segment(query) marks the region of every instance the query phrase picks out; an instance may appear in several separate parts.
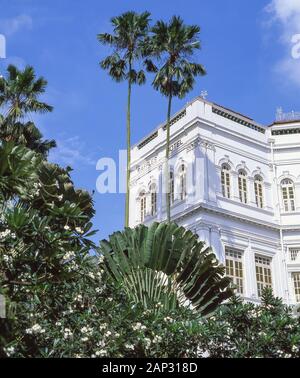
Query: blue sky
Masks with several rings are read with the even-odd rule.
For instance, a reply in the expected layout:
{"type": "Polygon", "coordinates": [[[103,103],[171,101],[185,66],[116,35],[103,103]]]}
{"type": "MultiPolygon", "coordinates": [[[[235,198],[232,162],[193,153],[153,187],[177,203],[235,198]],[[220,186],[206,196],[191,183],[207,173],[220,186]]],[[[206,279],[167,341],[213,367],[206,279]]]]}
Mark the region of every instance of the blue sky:
{"type": "MultiPolygon", "coordinates": [[[[55,107],[55,111],[48,115],[35,117],[38,126],[47,138],[57,139],[58,147],[51,155],[51,159],[63,165],[71,165],[74,169],[72,176],[77,186],[94,191],[97,177],[96,162],[100,157],[111,157],[117,159],[119,149],[125,148],[125,132],[126,84],[115,84],[99,66],[99,62],[109,52],[96,41],[96,33],[110,31],[110,18],[128,10],[151,12],[153,21],[160,19],[168,20],[173,14],[182,16],[186,23],[201,25],[202,49],[196,58],[207,68],[207,76],[199,79],[193,91],[183,100],[174,101],[173,112],[177,111],[188,101],[205,89],[209,92],[208,99],[247,115],[264,124],[269,124],[274,120],[276,108],[281,105],[285,111],[300,110],[300,61],[291,58],[291,37],[300,32],[300,0],[254,0],[250,1],[230,0],[147,0],[112,0],[108,1],[90,0],[0,0],[0,34],[5,35],[7,44],[7,59],[0,59],[0,74],[9,62],[22,67],[28,64],[34,66],[38,75],[43,75],[49,83],[45,100],[55,107]]],[[[151,76],[147,83],[144,87],[134,87],[132,115],[132,138],[135,143],[165,119],[167,101],[151,88],[151,76]]],[[[100,230],[96,239],[100,239],[123,226],[124,194],[100,194],[96,192],[94,196],[96,212],[94,227],[100,230]]]]}

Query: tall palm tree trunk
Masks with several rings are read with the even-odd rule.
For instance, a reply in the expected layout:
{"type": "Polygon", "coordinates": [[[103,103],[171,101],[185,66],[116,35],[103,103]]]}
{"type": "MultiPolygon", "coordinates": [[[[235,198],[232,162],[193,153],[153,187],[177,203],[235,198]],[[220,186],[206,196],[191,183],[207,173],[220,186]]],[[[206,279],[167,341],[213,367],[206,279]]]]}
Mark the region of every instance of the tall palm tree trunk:
{"type": "MultiPolygon", "coordinates": [[[[129,211],[130,191],[130,174],[131,152],[131,138],[130,121],[131,113],[130,115],[131,105],[131,79],[129,76],[128,83],[128,89],[127,110],[127,164],[126,185],[126,190],[125,211],[125,227],[129,227],[129,211]]],[[[129,64],[129,71],[131,74],[131,61],[129,64]]]]}
{"type": "Polygon", "coordinates": [[[167,134],[166,135],[166,157],[165,170],[166,190],[166,207],[167,217],[167,221],[169,224],[171,219],[170,208],[171,197],[170,192],[170,181],[169,164],[170,144],[170,122],[171,112],[172,94],[170,90],[170,92],[168,102],[167,122],[166,129],[167,134]]]}

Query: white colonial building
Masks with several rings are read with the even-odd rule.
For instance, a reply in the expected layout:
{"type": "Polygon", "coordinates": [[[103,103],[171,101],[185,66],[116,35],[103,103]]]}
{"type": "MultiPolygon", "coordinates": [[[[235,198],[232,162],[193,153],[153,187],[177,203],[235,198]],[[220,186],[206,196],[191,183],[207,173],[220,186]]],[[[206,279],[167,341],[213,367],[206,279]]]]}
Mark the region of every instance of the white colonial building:
{"type": "MultiPolygon", "coordinates": [[[[226,265],[228,275],[232,277],[242,295],[249,300],[258,302],[263,287],[272,287],[275,294],[283,298],[286,303],[293,304],[300,302],[300,121],[294,117],[284,120],[284,114],[279,114],[278,120],[269,127],[265,127],[238,113],[197,97],[171,119],[171,154],[169,178],[172,220],[196,232],[202,240],[212,247],[219,260],[226,265]]],[[[130,203],[130,226],[133,227],[142,222],[148,224],[156,220],[161,221],[166,219],[166,205],[164,165],[166,130],[164,125],[160,125],[154,132],[132,148],[132,163],[130,203]]]]}

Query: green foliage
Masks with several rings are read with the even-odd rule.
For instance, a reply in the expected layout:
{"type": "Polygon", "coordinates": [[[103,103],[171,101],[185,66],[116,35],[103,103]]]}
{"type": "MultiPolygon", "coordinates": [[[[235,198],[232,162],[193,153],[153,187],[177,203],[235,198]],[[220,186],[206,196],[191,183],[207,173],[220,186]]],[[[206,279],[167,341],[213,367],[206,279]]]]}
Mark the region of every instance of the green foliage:
{"type": "Polygon", "coordinates": [[[53,110],[52,106],[38,100],[38,97],[44,93],[48,82],[42,77],[36,78],[36,77],[33,67],[28,66],[22,71],[13,65],[9,65],[7,69],[8,77],[0,77],[0,107],[5,107],[5,112],[4,117],[11,122],[15,122],[20,119],[23,118],[31,112],[45,113],[53,110]]]}
{"type": "MultiPolygon", "coordinates": [[[[49,306],[43,299],[50,287],[55,290],[78,277],[78,271],[85,263],[91,249],[94,245],[89,238],[94,234],[90,220],[94,213],[93,204],[90,194],[86,191],[75,188],[70,176],[70,168],[64,169],[55,164],[49,163],[46,159],[49,148],[55,146],[54,142],[42,140],[42,136],[34,124],[30,122],[23,124],[18,120],[26,117],[28,113],[49,111],[53,108],[37,99],[45,91],[46,81],[41,78],[35,80],[34,70],[28,66],[23,72],[13,66],[8,66],[8,78],[0,78],[0,109],[6,112],[0,118],[0,205],[1,209],[0,226],[0,293],[6,298],[8,319],[1,320],[1,331],[2,339],[0,344],[2,348],[15,333],[10,327],[13,320],[19,323],[36,300],[41,306],[49,306]]],[[[45,314],[48,308],[44,307],[45,314]]]]}
{"type": "Polygon", "coordinates": [[[192,62],[188,59],[192,57],[196,50],[200,48],[199,34],[200,30],[199,26],[195,25],[185,25],[183,20],[177,16],[173,16],[169,23],[162,21],[158,21],[151,29],[152,34],[148,43],[148,54],[150,57],[145,61],[150,71],[157,71],[153,82],[153,87],[167,97],[172,96],[182,98],[192,89],[195,82],[195,77],[206,74],[204,67],[198,63],[192,62]],[[157,60],[161,67],[157,68],[152,60],[152,56],[157,60]]]}
{"type": "Polygon", "coordinates": [[[105,256],[108,271],[117,283],[121,283],[129,298],[136,304],[141,304],[146,310],[161,302],[165,310],[178,308],[179,304],[191,303],[196,310],[203,315],[213,312],[217,306],[232,295],[229,278],[224,277],[225,271],[224,267],[219,265],[210,249],[204,248],[204,244],[198,241],[197,235],[173,223],[154,223],[148,227],[141,225],[134,229],[127,228],[124,232],[113,233],[108,241],[102,240],[100,250],[105,256]]]}
{"type": "Polygon", "coordinates": [[[111,19],[111,23],[113,28],[114,34],[102,33],[97,36],[99,42],[109,46],[113,49],[113,53],[100,62],[100,67],[108,71],[110,76],[117,82],[125,80],[133,84],[143,85],[146,79],[145,74],[143,70],[137,70],[132,66],[136,63],[143,57],[145,46],[145,39],[148,33],[149,27],[149,22],[150,12],[144,12],[140,14],[130,11],[111,19]]]}
{"type": "Polygon", "coordinates": [[[200,332],[201,336],[199,351],[211,357],[222,358],[252,358],[256,357],[275,358],[300,358],[300,318],[294,316],[291,308],[283,304],[281,299],[274,297],[270,289],[266,289],[263,294],[261,305],[255,305],[251,303],[246,303],[236,297],[230,300],[229,303],[219,308],[212,317],[202,324],[200,332]]]}
{"type": "Polygon", "coordinates": [[[1,335],[10,335],[1,354],[13,357],[171,357],[196,356],[198,341],[198,336],[196,331],[199,327],[198,322],[193,312],[185,308],[165,312],[163,309],[158,314],[153,307],[145,311],[142,306],[130,306],[123,292],[110,282],[104,271],[89,258],[81,265],[76,278],[53,285],[49,284],[42,287],[20,292],[20,300],[17,307],[18,317],[9,319],[5,328],[1,327],[1,335]]]}

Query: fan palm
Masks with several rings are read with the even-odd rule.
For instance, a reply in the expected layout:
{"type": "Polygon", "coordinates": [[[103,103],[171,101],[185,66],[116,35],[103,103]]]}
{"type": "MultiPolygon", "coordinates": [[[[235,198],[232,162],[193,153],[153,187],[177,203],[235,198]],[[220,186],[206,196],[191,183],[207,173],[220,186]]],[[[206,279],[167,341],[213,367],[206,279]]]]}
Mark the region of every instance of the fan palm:
{"type": "Polygon", "coordinates": [[[204,243],[198,240],[198,236],[174,223],[159,223],[155,222],[149,228],[142,224],[134,229],[127,228],[122,232],[117,232],[110,236],[109,241],[103,240],[100,244],[100,251],[104,256],[105,266],[107,271],[115,282],[122,285],[129,299],[136,304],[142,304],[145,309],[161,303],[165,309],[169,310],[188,303],[202,315],[207,315],[214,311],[217,306],[233,294],[230,284],[230,278],[224,277],[225,271],[224,266],[219,265],[210,248],[205,248],[204,243]]]}
{"type": "Polygon", "coordinates": [[[39,100],[39,96],[45,92],[47,81],[42,77],[36,78],[36,77],[33,67],[28,66],[22,71],[13,65],[9,65],[7,69],[8,74],[7,78],[3,77],[0,78],[0,107],[4,108],[6,120],[14,123],[30,113],[43,113],[52,111],[53,107],[39,100]]]}
{"type": "Polygon", "coordinates": [[[169,23],[158,21],[152,29],[152,36],[148,48],[148,53],[153,55],[161,65],[158,70],[150,58],[146,60],[148,68],[153,71],[157,70],[153,83],[153,87],[168,98],[168,104],[166,130],[166,159],[165,170],[166,192],[167,219],[170,223],[170,207],[169,184],[169,170],[168,163],[170,151],[170,121],[172,101],[173,97],[183,98],[194,86],[196,76],[202,75],[206,74],[204,67],[200,64],[189,61],[195,51],[200,48],[200,42],[198,38],[200,30],[199,26],[194,25],[190,26],[184,25],[183,20],[179,17],[173,16],[169,23]]]}
{"type": "Polygon", "coordinates": [[[127,140],[127,164],[126,187],[125,220],[125,226],[127,227],[129,223],[129,194],[130,172],[130,159],[131,133],[130,129],[131,113],[131,94],[132,84],[136,84],[141,85],[145,83],[145,74],[143,70],[137,70],[133,67],[144,55],[145,39],[148,33],[150,13],[144,12],[140,14],[131,11],[123,14],[117,17],[112,18],[111,21],[113,28],[113,34],[104,33],[97,36],[100,43],[107,45],[113,48],[113,53],[100,62],[100,66],[109,72],[109,74],[117,83],[125,80],[128,82],[127,105],[127,124],[126,128],[127,140]]]}

